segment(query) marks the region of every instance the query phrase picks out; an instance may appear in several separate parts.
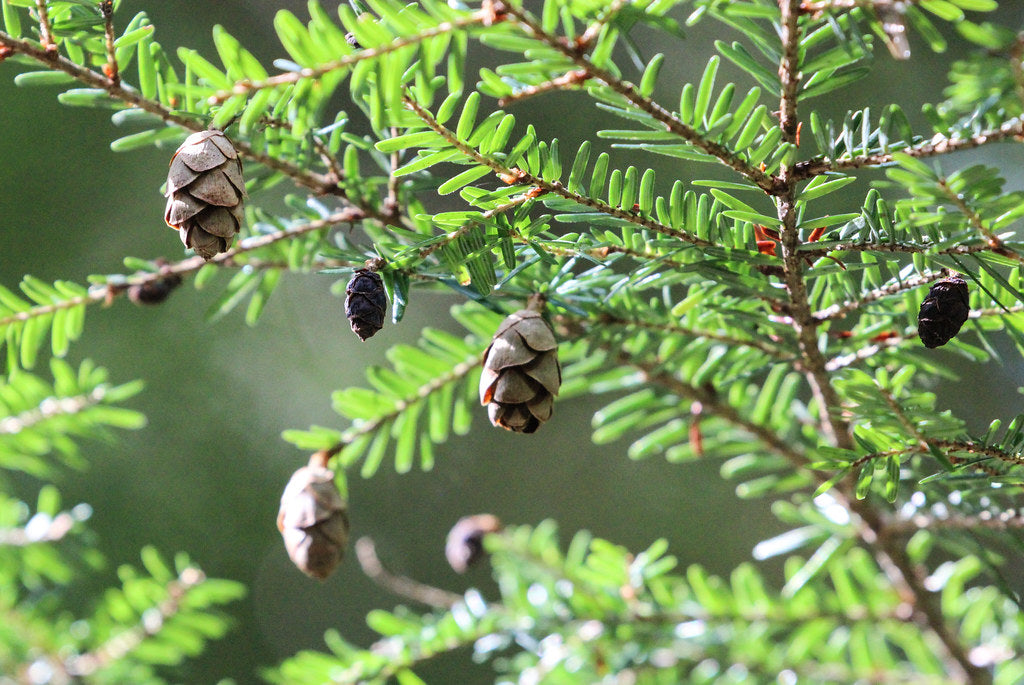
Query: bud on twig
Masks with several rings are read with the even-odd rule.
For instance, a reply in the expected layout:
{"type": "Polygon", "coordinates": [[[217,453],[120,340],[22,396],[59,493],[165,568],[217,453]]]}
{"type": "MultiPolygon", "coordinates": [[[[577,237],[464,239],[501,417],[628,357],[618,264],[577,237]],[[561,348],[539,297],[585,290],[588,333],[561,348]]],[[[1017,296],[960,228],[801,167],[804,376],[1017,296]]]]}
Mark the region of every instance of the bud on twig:
{"type": "Polygon", "coordinates": [[[353,331],[364,341],[382,329],[388,305],[388,302],[381,277],[372,269],[364,268],[356,270],[346,287],[346,315],[353,331]]]}
{"type": "Polygon", "coordinates": [[[517,432],[532,433],[552,415],[553,396],[557,394],[561,383],[561,370],[557,355],[557,344],[551,327],[536,309],[543,307],[543,299],[537,298],[531,301],[529,308],[518,311],[507,317],[495,333],[491,344],[485,352],[479,387],[481,404],[488,406],[488,413],[492,424],[517,432]]]}
{"type": "Polygon", "coordinates": [[[445,549],[446,558],[453,569],[458,573],[464,573],[468,568],[484,556],[482,540],[486,534],[495,533],[501,530],[502,526],[498,518],[490,514],[480,514],[462,518],[453,526],[447,537],[445,549]]]}
{"type": "Polygon", "coordinates": [[[228,250],[244,219],[242,199],[246,196],[241,162],[235,149],[224,133],[218,130],[206,130],[189,135],[171,159],[165,194],[168,199],[165,211],[165,221],[169,226],[178,229],[182,242],[207,260],[228,250]]]}
{"type": "Polygon", "coordinates": [[[334,472],[312,463],[297,470],[291,478],[282,496],[277,525],[282,535],[286,549],[293,563],[306,574],[319,579],[327,578],[340,562],[348,539],[349,527],[346,504],[334,483],[334,472]]]}

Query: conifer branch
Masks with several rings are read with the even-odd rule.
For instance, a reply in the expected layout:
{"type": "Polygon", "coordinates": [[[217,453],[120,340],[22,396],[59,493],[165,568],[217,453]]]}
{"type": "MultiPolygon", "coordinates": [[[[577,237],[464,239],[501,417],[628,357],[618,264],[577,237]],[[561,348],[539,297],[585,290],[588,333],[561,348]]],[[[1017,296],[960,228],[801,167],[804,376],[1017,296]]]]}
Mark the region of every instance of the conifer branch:
{"type": "Polygon", "coordinates": [[[120,81],[119,66],[117,62],[115,42],[116,38],[113,21],[113,0],[100,0],[100,11],[104,20],[104,38],[107,60],[104,70],[105,74],[115,86],[120,86],[120,81]]]}
{"type": "Polygon", "coordinates": [[[860,457],[849,464],[849,468],[855,470],[870,462],[891,456],[917,454],[929,455],[932,447],[943,450],[952,464],[962,463],[962,458],[955,457],[957,453],[975,454],[1005,463],[1014,466],[1024,466],[1024,453],[1012,453],[994,446],[983,445],[970,441],[935,439],[929,438],[912,429],[914,437],[918,440],[919,444],[896,449],[873,452],[860,457]]]}
{"type": "MultiPolygon", "coordinates": [[[[77,414],[103,402],[107,390],[106,386],[100,385],[87,394],[65,397],[49,397],[41,401],[38,406],[14,416],[0,417],[0,436],[7,435],[16,435],[52,418],[77,414]]],[[[4,323],[0,321],[0,327],[4,323]]]]}
{"type": "MultiPolygon", "coordinates": [[[[803,270],[803,257],[798,250],[801,243],[797,219],[797,181],[794,177],[794,167],[783,162],[779,174],[781,188],[774,192],[778,217],[781,223],[781,240],[784,281],[789,297],[789,311],[803,360],[802,365],[820,410],[820,420],[824,434],[835,446],[846,447],[852,443],[849,428],[839,411],[841,403],[825,368],[826,362],[817,344],[817,321],[811,313],[803,270]]],[[[799,124],[797,120],[797,97],[801,78],[799,56],[799,44],[801,37],[799,6],[797,0],[780,0],[782,53],[779,71],[781,85],[780,108],[780,126],[785,142],[795,143],[799,124]]]]}
{"type": "MultiPolygon", "coordinates": [[[[897,151],[917,158],[937,156],[1016,138],[1024,135],[1024,117],[1017,117],[1004,122],[999,128],[986,131],[964,138],[951,138],[938,135],[926,142],[904,148],[897,151]]],[[[833,160],[826,157],[811,159],[794,164],[793,178],[803,180],[830,172],[889,165],[895,162],[892,153],[879,153],[868,155],[861,155],[833,160]]]]}
{"type": "Polygon", "coordinates": [[[915,514],[908,518],[898,518],[891,521],[888,526],[893,535],[911,535],[920,530],[938,531],[945,530],[977,530],[984,529],[998,531],[1019,530],[1024,528],[1024,514],[1020,513],[1015,510],[1007,510],[996,513],[984,511],[976,515],[961,515],[939,516],[923,514],[915,514]]]}
{"type": "Polygon", "coordinates": [[[687,338],[701,338],[718,341],[730,345],[755,349],[779,361],[793,361],[792,354],[782,348],[758,339],[735,336],[712,330],[691,328],[686,326],[648,320],[637,317],[623,317],[609,311],[598,311],[592,316],[584,317],[563,313],[553,317],[556,323],[580,324],[591,329],[603,326],[614,326],[633,330],[640,328],[659,331],[687,338]]]}
{"type": "Polygon", "coordinates": [[[137,626],[114,636],[95,650],[69,658],[64,665],[65,672],[74,678],[87,677],[122,659],[133,651],[146,639],[158,634],[166,622],[178,613],[191,590],[205,582],[206,576],[200,569],[191,566],[186,568],[166,586],[167,597],[155,607],[156,613],[146,612],[137,626]]]}
{"type": "Polygon", "coordinates": [[[934,246],[927,244],[919,244],[888,242],[851,242],[834,244],[823,247],[818,247],[813,243],[806,243],[799,248],[800,254],[811,258],[815,258],[828,255],[835,252],[871,252],[940,255],[962,255],[990,251],[997,251],[1003,247],[985,243],[980,243],[969,245],[954,245],[935,251],[934,246]]]}
{"type": "Polygon", "coordinates": [[[372,433],[394,420],[412,405],[424,401],[432,394],[442,389],[449,384],[457,382],[466,376],[483,363],[482,355],[474,355],[467,358],[462,362],[454,366],[450,372],[440,375],[417,389],[415,395],[395,402],[395,409],[373,419],[358,422],[343,433],[343,440],[329,449],[333,450],[339,450],[358,437],[372,433]]]}
{"type": "Polygon", "coordinates": [[[1024,262],[1024,256],[1017,252],[1006,247],[1003,242],[986,224],[984,220],[964,199],[960,194],[953,191],[949,186],[945,178],[939,178],[938,186],[946,197],[967,219],[971,226],[985,238],[987,246],[994,252],[1020,262],[1024,262]]]}
{"type": "Polygon", "coordinates": [[[831,373],[850,366],[854,364],[867,359],[885,350],[902,345],[907,338],[901,335],[897,335],[876,343],[859,348],[853,353],[838,355],[834,357],[826,362],[826,370],[831,373]]]}
{"type": "Polygon", "coordinates": [[[805,0],[801,4],[800,10],[807,13],[814,13],[829,10],[837,10],[858,8],[878,8],[899,6],[905,4],[916,4],[921,0],[805,0]]]}
{"type": "MultiPolygon", "coordinates": [[[[372,644],[366,651],[375,658],[365,660],[356,659],[354,663],[346,668],[333,670],[328,682],[335,685],[349,685],[361,683],[386,682],[401,673],[443,654],[471,647],[477,641],[495,633],[490,621],[477,621],[471,630],[462,631],[457,639],[451,637],[441,645],[414,644],[415,649],[408,649],[401,647],[406,643],[393,638],[384,638],[372,644]]],[[[433,626],[424,629],[434,632],[433,626]]],[[[498,611],[493,606],[491,611],[498,611]]]]}
{"type": "Polygon", "coordinates": [[[72,297],[55,303],[36,306],[26,310],[17,312],[4,317],[0,317],[0,329],[14,324],[23,323],[29,320],[55,313],[61,310],[74,308],[79,306],[91,304],[105,299],[106,294],[105,290],[92,290],[88,295],[72,297]]]}
{"type": "Polygon", "coordinates": [[[629,222],[658,233],[700,246],[709,246],[713,244],[688,232],[672,228],[653,219],[623,208],[614,207],[600,200],[571,191],[558,181],[550,182],[517,167],[509,167],[498,160],[480,153],[466,142],[461,140],[450,130],[436,120],[431,113],[409,97],[404,97],[402,101],[430,128],[463,154],[477,163],[488,167],[496,174],[510,182],[533,186],[535,196],[551,193],[619,219],[629,222]]]}
{"type": "Polygon", "coordinates": [[[81,518],[70,512],[61,512],[56,515],[48,518],[44,526],[36,526],[34,520],[31,527],[0,528],[0,547],[22,547],[33,544],[58,542],[64,538],[81,518]]]}
{"type": "Polygon", "coordinates": [[[767,192],[778,189],[778,180],[746,162],[726,146],[707,139],[696,129],[684,123],[672,113],[651,99],[641,94],[634,85],[621,79],[611,72],[595,65],[584,53],[580,46],[563,38],[549,34],[533,16],[524,10],[498,1],[504,11],[524,28],[529,34],[560,52],[591,77],[601,82],[628,100],[635,106],[661,123],[670,131],[702,151],[714,157],[767,192]]]}
{"type": "Polygon", "coordinates": [[[44,50],[50,53],[56,53],[57,47],[53,40],[51,28],[48,15],[47,0],[36,0],[36,10],[40,36],[40,41],[44,50]]]}
{"type": "Polygon", "coordinates": [[[628,355],[620,353],[615,362],[633,367],[640,371],[648,382],[661,386],[681,398],[702,403],[705,413],[711,414],[754,436],[772,451],[788,460],[798,470],[812,473],[808,468],[809,463],[805,454],[771,428],[751,421],[744,417],[731,405],[726,402],[712,389],[694,386],[661,369],[655,364],[636,360],[628,355]]]}
{"type": "Polygon", "coordinates": [[[312,67],[307,67],[294,71],[285,72],[260,81],[240,80],[233,84],[231,88],[219,91],[208,98],[208,104],[217,106],[233,96],[242,95],[247,96],[264,89],[292,84],[305,79],[317,79],[332,72],[353,66],[363,61],[375,59],[381,56],[422,42],[432,38],[482,24],[488,15],[482,10],[478,10],[471,15],[454,21],[444,22],[436,26],[424,29],[413,35],[396,38],[390,43],[372,48],[366,48],[332,61],[312,67]]]}
{"type": "Polygon", "coordinates": [[[866,292],[856,299],[841,303],[837,303],[813,313],[812,317],[821,322],[842,319],[852,312],[864,306],[889,296],[927,284],[944,278],[946,274],[942,271],[938,271],[915,275],[866,292]]]}
{"type": "MultiPolygon", "coordinates": [[[[818,404],[825,434],[836,447],[847,449],[854,447],[850,426],[842,413],[842,404],[834,386],[823,355],[817,345],[817,322],[809,308],[799,248],[799,232],[796,225],[796,184],[800,181],[799,168],[782,163],[779,174],[783,188],[775,194],[781,227],[781,238],[786,284],[790,297],[790,311],[799,342],[804,370],[818,404]]],[[[926,589],[925,569],[911,560],[901,542],[890,536],[878,513],[868,501],[851,496],[850,483],[838,483],[836,490],[845,506],[859,517],[864,524],[860,531],[862,539],[874,551],[876,559],[896,588],[901,590],[913,608],[914,619],[923,627],[935,634],[946,648],[944,660],[950,673],[956,673],[973,685],[987,685],[992,679],[987,671],[974,665],[959,638],[949,627],[937,596],[926,589]]],[[[794,142],[798,125],[795,119],[800,76],[798,47],[801,35],[799,0],[780,0],[782,55],[779,72],[782,91],[780,102],[780,121],[784,140],[794,142]]]]}
{"type": "Polygon", "coordinates": [[[186,275],[197,271],[207,264],[223,266],[246,266],[235,263],[235,257],[276,243],[339,224],[357,221],[362,218],[361,209],[347,208],[327,217],[268,234],[244,238],[234,247],[207,260],[200,256],[189,257],[163,267],[159,271],[139,273],[126,277],[119,283],[112,283],[91,287],[87,295],[69,298],[60,302],[38,306],[0,318],[0,330],[7,326],[75,307],[109,301],[113,297],[127,292],[131,286],[153,283],[171,275],[186,275]]]}
{"type": "MultiPolygon", "coordinates": [[[[32,41],[15,38],[0,30],[0,45],[17,54],[21,54],[31,58],[51,69],[63,72],[88,86],[106,91],[112,98],[155,115],[166,123],[194,132],[206,130],[207,126],[195,118],[178,114],[156,101],[145,97],[137,90],[127,87],[122,83],[74,62],[53,51],[49,51],[32,41]]],[[[393,218],[386,216],[375,208],[348,197],[344,189],[334,180],[323,174],[312,171],[288,160],[268,155],[257,150],[244,140],[233,140],[234,146],[242,155],[290,178],[296,183],[319,194],[333,195],[362,212],[363,217],[373,219],[384,225],[393,224],[393,218]]]]}
{"type": "Polygon", "coordinates": [[[499,107],[506,107],[510,104],[557,90],[567,90],[582,85],[591,77],[586,70],[580,69],[567,72],[559,77],[544,82],[540,84],[527,86],[499,99],[498,103],[499,107]]]}

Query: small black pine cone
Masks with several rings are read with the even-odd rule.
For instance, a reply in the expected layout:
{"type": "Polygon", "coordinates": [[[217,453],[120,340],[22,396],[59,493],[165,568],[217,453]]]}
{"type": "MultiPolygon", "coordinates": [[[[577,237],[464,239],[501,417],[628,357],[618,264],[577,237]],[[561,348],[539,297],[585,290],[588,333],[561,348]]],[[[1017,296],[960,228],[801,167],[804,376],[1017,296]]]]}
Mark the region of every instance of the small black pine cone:
{"type": "Polygon", "coordinates": [[[374,271],[365,268],[356,270],[346,287],[346,315],[350,322],[352,330],[364,341],[379,331],[383,326],[388,304],[381,277],[374,271]]]}
{"type": "Polygon", "coordinates": [[[966,282],[957,275],[938,282],[932,286],[928,295],[921,304],[918,320],[919,335],[926,348],[934,348],[945,344],[957,334],[969,316],[969,294],[966,282]]]}
{"type": "Polygon", "coordinates": [[[128,297],[133,303],[143,305],[153,305],[161,303],[167,299],[171,292],[181,284],[182,280],[179,275],[171,273],[154,280],[132,285],[128,290],[128,297]]]}

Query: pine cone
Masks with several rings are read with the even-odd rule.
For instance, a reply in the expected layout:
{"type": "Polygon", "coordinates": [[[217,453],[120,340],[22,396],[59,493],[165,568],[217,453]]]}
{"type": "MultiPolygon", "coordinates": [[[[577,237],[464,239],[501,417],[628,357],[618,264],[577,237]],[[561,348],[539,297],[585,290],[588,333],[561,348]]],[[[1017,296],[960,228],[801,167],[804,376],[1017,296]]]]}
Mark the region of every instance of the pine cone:
{"type": "Polygon", "coordinates": [[[244,218],[242,200],[246,196],[241,162],[232,144],[220,130],[207,130],[191,134],[177,150],[171,160],[165,195],[168,199],[165,212],[165,222],[173,228],[178,229],[182,242],[206,259],[228,250],[235,234],[239,231],[244,218]]]}
{"type": "Polygon", "coordinates": [[[557,357],[557,344],[551,327],[538,312],[525,309],[516,312],[506,318],[495,334],[492,342],[485,352],[479,388],[481,403],[488,406],[488,415],[493,425],[517,432],[532,433],[552,415],[553,396],[557,394],[561,383],[561,369],[557,357]]]}
{"type": "Polygon", "coordinates": [[[945,344],[957,334],[969,316],[969,294],[966,282],[957,275],[938,282],[932,286],[928,295],[921,304],[918,320],[918,331],[923,344],[928,348],[934,348],[945,344]]]}
{"type": "Polygon", "coordinates": [[[133,303],[141,305],[154,305],[162,303],[182,282],[181,276],[170,273],[153,280],[135,284],[128,288],[128,297],[133,303]]]}
{"type": "Polygon", "coordinates": [[[383,326],[388,304],[387,298],[380,275],[372,270],[363,268],[356,271],[346,287],[346,315],[354,332],[364,341],[380,330],[383,326]]]}
{"type": "Polygon", "coordinates": [[[447,537],[445,549],[446,558],[453,569],[458,573],[463,573],[484,556],[484,551],[482,541],[486,534],[498,532],[502,527],[499,519],[492,514],[480,514],[462,518],[453,526],[447,537]]]}
{"type": "Polygon", "coordinates": [[[346,512],[347,508],[335,485],[333,472],[323,467],[310,465],[298,469],[291,478],[282,496],[277,525],[282,535],[286,549],[293,563],[306,574],[319,579],[327,578],[339,563],[348,540],[349,525],[346,512]]]}

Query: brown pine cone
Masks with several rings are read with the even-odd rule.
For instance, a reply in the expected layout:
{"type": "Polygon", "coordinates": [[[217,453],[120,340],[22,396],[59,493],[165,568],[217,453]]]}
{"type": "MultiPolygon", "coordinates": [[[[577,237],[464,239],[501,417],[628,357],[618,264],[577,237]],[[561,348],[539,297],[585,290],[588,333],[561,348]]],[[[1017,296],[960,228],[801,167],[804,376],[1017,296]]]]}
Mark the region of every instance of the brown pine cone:
{"type": "Polygon", "coordinates": [[[506,318],[495,334],[492,342],[485,352],[479,387],[481,404],[487,405],[489,417],[493,425],[517,432],[532,433],[552,415],[553,397],[558,393],[561,382],[561,370],[557,355],[557,344],[551,327],[538,312],[525,309],[516,312],[506,318]]]}
{"type": "Polygon", "coordinates": [[[246,195],[241,162],[230,140],[220,130],[207,130],[191,134],[177,150],[172,158],[167,179],[165,221],[170,227],[178,229],[182,242],[207,260],[228,250],[244,219],[243,200],[246,195]]]}
{"type": "Polygon", "coordinates": [[[349,527],[346,504],[335,485],[333,472],[323,467],[311,465],[298,469],[291,478],[282,496],[277,525],[290,558],[297,567],[306,574],[319,579],[327,578],[340,562],[348,539],[349,527]]]}

